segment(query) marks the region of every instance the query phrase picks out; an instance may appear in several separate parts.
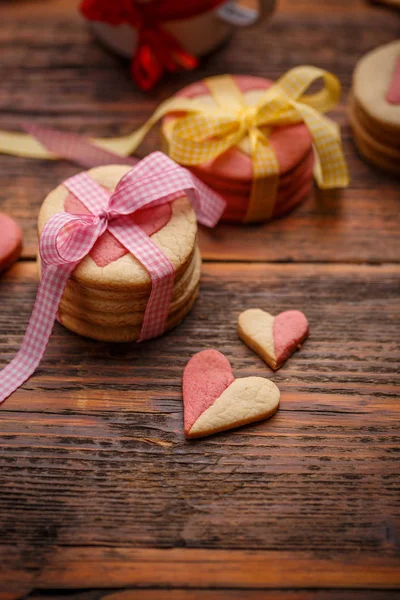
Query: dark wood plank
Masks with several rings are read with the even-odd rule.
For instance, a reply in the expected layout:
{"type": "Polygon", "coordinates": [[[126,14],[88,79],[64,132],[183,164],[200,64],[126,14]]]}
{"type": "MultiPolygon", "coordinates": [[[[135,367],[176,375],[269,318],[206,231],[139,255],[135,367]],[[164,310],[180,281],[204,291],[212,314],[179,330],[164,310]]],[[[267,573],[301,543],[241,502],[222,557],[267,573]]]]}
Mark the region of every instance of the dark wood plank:
{"type": "MultiPolygon", "coordinates": [[[[0,599],[41,598],[162,600],[168,594],[179,600],[240,598],[282,600],[380,600],[398,597],[400,543],[398,362],[399,268],[394,266],[255,265],[205,264],[201,298],[186,323],[166,337],[141,346],[100,344],[76,337],[57,325],[42,364],[35,376],[0,409],[0,599]],[[282,390],[281,409],[272,421],[190,444],[183,439],[180,377],[188,356],[212,345],[229,355],[237,377],[259,373],[273,378],[282,390]],[[312,338],[280,372],[273,374],[237,338],[234,321],[242,308],[256,305],[303,308],[311,320],[312,338]],[[273,587],[334,589],[265,591],[273,587]],[[110,588],[133,587],[110,596],[110,588]],[[137,587],[167,587],[138,591],[137,587]],[[174,585],[193,589],[170,590],[174,585]]],[[[369,49],[399,36],[399,16],[359,0],[280,0],[279,13],[262,29],[237,34],[234,42],[203,63],[200,71],[168,80],[148,97],[136,90],[128,78],[126,64],[94,43],[75,11],[76,0],[0,2],[0,128],[18,129],[21,117],[87,134],[112,135],[127,133],[142,122],[160,102],[189,81],[219,72],[244,72],[275,77],[301,61],[320,65],[338,74],[344,86],[343,103],[333,114],[343,128],[345,149],[352,173],[352,185],[339,200],[333,193],[313,197],[290,217],[264,227],[240,228],[223,226],[200,235],[204,258],[256,261],[398,262],[399,256],[398,224],[399,182],[366,166],[356,155],[347,124],[345,104],[355,60],[369,49]]],[[[0,157],[0,207],[19,219],[25,230],[25,256],[32,259],[36,250],[36,216],[45,193],[78,169],[74,165],[0,157]]],[[[35,295],[34,264],[21,263],[0,280],[0,368],[13,356],[21,340],[35,295]]],[[[142,155],[158,147],[158,134],[155,130],[140,150],[142,155]]]]}
{"type": "Polygon", "coordinates": [[[342,588],[344,583],[352,588],[400,588],[400,558],[364,557],[360,555],[351,555],[341,560],[316,558],[306,553],[239,551],[192,549],[172,549],[80,548],[76,545],[72,547],[54,548],[42,567],[35,567],[35,561],[24,563],[25,569],[20,569],[21,561],[27,558],[23,553],[14,553],[12,548],[8,549],[2,567],[8,569],[3,578],[6,585],[11,577],[17,575],[21,582],[35,582],[39,587],[46,588],[62,587],[131,586],[145,587],[149,585],[167,587],[260,588],[313,587],[342,588]]]}
{"type": "MultiPolygon", "coordinates": [[[[189,318],[166,337],[140,345],[114,345],[98,343],[75,336],[57,325],[44,359],[36,375],[6,402],[0,411],[0,541],[1,564],[8,581],[38,587],[176,586],[181,587],[393,587],[400,584],[399,405],[398,401],[400,348],[395,333],[400,318],[399,285],[400,266],[253,265],[204,264],[201,296],[189,318]],[[206,347],[218,347],[228,356],[238,377],[254,374],[271,377],[282,390],[281,410],[270,421],[193,443],[185,442],[182,430],[181,374],[189,355],[206,347]],[[311,325],[311,339],[278,373],[272,373],[236,336],[235,321],[241,309],[259,305],[276,311],[294,307],[305,310],[311,325]]],[[[21,340],[35,292],[34,265],[21,263],[0,280],[0,354],[3,365],[14,354],[21,340]]]]}
{"type": "MultiPolygon", "coordinates": [[[[290,217],[262,227],[239,227],[221,226],[200,236],[204,258],[216,259],[372,262],[398,261],[400,254],[398,232],[399,181],[368,166],[359,157],[352,142],[346,116],[345,103],[354,66],[360,56],[375,46],[397,38],[400,31],[400,17],[389,11],[368,7],[362,3],[329,2],[326,10],[316,9],[313,2],[287,2],[270,23],[254,32],[238,32],[234,41],[203,62],[199,71],[171,78],[149,95],[139,92],[129,79],[126,62],[108,53],[93,41],[87,29],[76,14],[50,13],[36,18],[19,16],[0,20],[1,85],[0,96],[0,128],[18,129],[21,119],[30,118],[43,124],[94,135],[113,135],[127,133],[141,124],[161,101],[189,82],[202,77],[225,72],[239,72],[276,77],[298,63],[314,63],[336,73],[344,84],[343,104],[333,112],[333,117],[342,125],[345,149],[352,176],[351,187],[339,197],[333,193],[315,194],[290,217]],[[268,56],[268,62],[260,61],[259,56],[268,56]]],[[[0,207],[18,219],[25,232],[24,256],[31,257],[36,253],[36,217],[44,196],[62,180],[79,169],[65,162],[51,163],[0,156],[0,207]]],[[[158,133],[155,129],[140,149],[141,156],[158,147],[158,133]]]]}
{"type": "MultiPolygon", "coordinates": [[[[62,599],[67,600],[170,600],[172,596],[174,600],[394,600],[398,598],[398,592],[394,590],[311,590],[288,590],[284,591],[270,590],[193,590],[163,590],[159,589],[145,590],[125,590],[112,593],[103,590],[62,592],[62,599]]],[[[60,595],[56,592],[52,593],[48,591],[44,592],[36,591],[28,596],[29,600],[60,600],[60,595]]]]}

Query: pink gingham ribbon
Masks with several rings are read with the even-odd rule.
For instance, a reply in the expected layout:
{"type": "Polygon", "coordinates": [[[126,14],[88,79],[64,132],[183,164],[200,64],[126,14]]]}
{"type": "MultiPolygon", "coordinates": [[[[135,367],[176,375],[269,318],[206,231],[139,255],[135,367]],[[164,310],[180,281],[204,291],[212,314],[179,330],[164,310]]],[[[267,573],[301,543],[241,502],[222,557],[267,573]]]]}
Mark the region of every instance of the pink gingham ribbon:
{"type": "Polygon", "coordinates": [[[58,213],[47,222],[40,237],[40,251],[42,266],[42,274],[33,311],[20,349],[15,357],[0,373],[0,403],[28,379],[40,363],[53,328],[62,294],[69,278],[76,266],[91,250],[98,238],[107,230],[132,254],[141,262],[151,276],[152,286],[141,330],[140,341],[158,336],[164,332],[174,283],[174,267],[166,256],[142,229],[128,216],[145,207],[153,207],[173,201],[185,194],[189,197],[200,223],[212,227],[217,223],[225,207],[225,201],[189,172],[160,152],[155,152],[137,164],[121,180],[112,194],[85,173],[78,174],[64,182],[65,187],[83,203],[91,214],[85,215],[58,213]]]}

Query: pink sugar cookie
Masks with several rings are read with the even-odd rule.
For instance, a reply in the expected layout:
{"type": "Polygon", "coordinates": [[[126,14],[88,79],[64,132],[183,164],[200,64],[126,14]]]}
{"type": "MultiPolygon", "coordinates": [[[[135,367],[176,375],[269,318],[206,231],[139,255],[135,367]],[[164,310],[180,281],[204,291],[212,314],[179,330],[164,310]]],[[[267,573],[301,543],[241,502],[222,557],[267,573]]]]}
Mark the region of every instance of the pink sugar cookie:
{"type": "MultiPolygon", "coordinates": [[[[298,181],[294,182],[289,186],[278,190],[272,217],[276,217],[281,216],[293,208],[309,195],[313,185],[312,173],[311,175],[304,174],[298,181]]],[[[216,190],[228,202],[222,218],[224,221],[235,222],[241,222],[245,220],[250,197],[232,194],[216,190]]]]}
{"type": "MultiPolygon", "coordinates": [[[[251,192],[252,185],[252,181],[246,182],[235,181],[219,177],[209,173],[197,173],[195,166],[191,170],[196,175],[200,177],[203,181],[213,189],[217,191],[223,191],[243,194],[249,196],[251,192]]],[[[311,177],[313,173],[314,161],[314,154],[312,149],[301,162],[296,165],[293,169],[284,174],[279,177],[279,188],[283,188],[292,184],[293,179],[297,179],[306,173],[311,177]]]]}
{"type": "MultiPolygon", "coordinates": [[[[280,218],[291,212],[308,197],[313,187],[312,181],[300,189],[290,198],[283,204],[276,205],[272,217],[272,219],[280,218]]],[[[227,223],[243,223],[246,215],[246,210],[240,210],[225,212],[222,220],[227,223]]]]}
{"type": "Polygon", "coordinates": [[[22,249],[22,233],[20,228],[16,222],[7,215],[3,213],[0,213],[0,272],[2,272],[9,268],[19,257],[22,249]]]}
{"type": "Polygon", "coordinates": [[[184,430],[186,438],[202,437],[228,429],[268,418],[274,414],[278,408],[280,395],[278,388],[272,381],[259,377],[249,377],[241,379],[235,379],[229,362],[224,355],[215,350],[205,350],[196,354],[188,361],[183,374],[184,430]]]}
{"type": "MultiPolygon", "coordinates": [[[[296,125],[274,128],[269,136],[269,139],[277,157],[280,167],[281,175],[294,168],[305,157],[312,147],[312,137],[305,125],[301,123],[296,125]]],[[[196,167],[196,173],[209,173],[219,177],[245,182],[249,182],[253,176],[253,170],[250,156],[236,147],[228,150],[223,154],[212,161],[196,167]]],[[[274,81],[257,77],[237,75],[233,78],[242,92],[267,89],[273,85],[274,81]]],[[[211,94],[204,81],[200,81],[184,88],[178,92],[175,96],[190,98],[211,94]]],[[[165,123],[174,118],[173,116],[169,116],[164,119],[165,123]]]]}
{"type": "Polygon", "coordinates": [[[308,198],[313,188],[313,179],[310,182],[296,192],[291,198],[287,199],[284,203],[280,204],[276,204],[273,214],[273,218],[279,218],[284,216],[292,211],[299,205],[308,198]]]}
{"type": "MultiPolygon", "coordinates": [[[[105,231],[101,237],[97,240],[90,253],[90,256],[99,267],[103,267],[117,260],[129,252],[126,249],[109,231],[105,231]]],[[[143,229],[149,237],[164,227],[169,221],[171,217],[171,208],[170,204],[165,204],[159,206],[142,209],[138,211],[131,217],[133,221],[143,229]]],[[[81,214],[90,214],[86,207],[73,194],[69,193],[64,202],[64,207],[66,212],[81,214]]]]}
{"type": "Polygon", "coordinates": [[[280,368],[296,349],[300,347],[309,334],[309,327],[308,322],[305,316],[302,312],[295,310],[291,310],[280,313],[275,317],[269,313],[260,309],[249,309],[240,314],[238,321],[238,333],[241,339],[252,349],[270,366],[275,370],[280,368]]]}

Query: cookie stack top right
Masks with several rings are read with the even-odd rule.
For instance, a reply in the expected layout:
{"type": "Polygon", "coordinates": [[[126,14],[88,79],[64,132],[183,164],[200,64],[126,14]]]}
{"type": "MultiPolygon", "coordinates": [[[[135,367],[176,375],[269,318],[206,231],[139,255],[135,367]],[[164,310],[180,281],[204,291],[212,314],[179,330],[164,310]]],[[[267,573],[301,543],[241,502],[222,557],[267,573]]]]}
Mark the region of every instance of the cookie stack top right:
{"type": "Polygon", "coordinates": [[[354,72],[352,93],[350,99],[349,114],[355,142],[360,152],[365,158],[379,167],[400,176],[400,39],[377,48],[367,54],[359,61],[354,72]]]}

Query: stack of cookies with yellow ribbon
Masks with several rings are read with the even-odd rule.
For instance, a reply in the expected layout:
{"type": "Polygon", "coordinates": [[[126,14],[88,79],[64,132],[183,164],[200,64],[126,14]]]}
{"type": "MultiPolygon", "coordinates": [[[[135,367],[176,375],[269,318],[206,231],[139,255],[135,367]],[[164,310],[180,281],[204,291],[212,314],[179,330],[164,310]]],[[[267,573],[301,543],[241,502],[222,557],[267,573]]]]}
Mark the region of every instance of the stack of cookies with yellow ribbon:
{"type": "Polygon", "coordinates": [[[367,54],[358,62],[354,73],[352,91],[349,104],[349,114],[355,142],[358,149],[365,158],[377,166],[389,172],[400,175],[400,40],[379,47],[367,54]]]}
{"type": "MultiPolygon", "coordinates": [[[[90,252],[76,267],[67,283],[59,305],[58,319],[67,328],[81,335],[99,340],[119,342],[139,340],[144,317],[152,286],[150,276],[144,267],[109,231],[105,231],[98,239],[90,252]]],[[[197,243],[197,223],[195,213],[187,197],[183,195],[174,201],[151,208],[144,208],[134,213],[134,223],[142,228],[173,265],[175,272],[172,296],[169,308],[166,330],[181,322],[193,305],[198,294],[201,264],[201,260],[197,243]]],[[[50,218],[56,214],[65,212],[80,215],[90,214],[79,199],[62,184],[46,197],[41,208],[38,221],[39,236],[50,218]]],[[[88,173],[93,180],[112,192],[130,167],[113,165],[91,169],[88,173]]]]}
{"type": "Polygon", "coordinates": [[[324,114],[336,107],[340,99],[341,86],[337,77],[322,69],[307,65],[293,68],[275,81],[258,77],[225,75],[209,78],[184,88],[171,98],[164,101],[141,128],[125,136],[108,139],[77,140],[39,128],[29,126],[35,137],[6,134],[0,142],[0,151],[41,158],[53,158],[64,155],[67,145],[69,158],[81,152],[81,146],[86,149],[85,158],[92,165],[103,164],[113,158],[118,162],[136,151],[150,130],[160,121],[163,149],[175,162],[189,169],[226,201],[226,210],[221,220],[250,223],[264,222],[287,213],[307,197],[311,189],[313,175],[320,189],[344,188],[350,182],[343,153],[339,127],[324,114]],[[307,93],[308,88],[322,78],[324,86],[317,93],[307,93]]]}
{"type": "Polygon", "coordinates": [[[336,105],[340,92],[340,84],[333,75],[313,67],[299,67],[286,74],[276,83],[268,79],[250,76],[217,76],[193,84],[179,91],[175,96],[176,102],[188,107],[185,112],[169,112],[163,119],[162,129],[163,149],[176,161],[188,166],[192,172],[226,200],[227,206],[222,219],[231,222],[263,222],[288,213],[310,194],[313,182],[313,174],[315,166],[320,187],[342,187],[348,184],[347,171],[342,152],[338,128],[321,114],[336,105]],[[305,96],[304,91],[319,77],[325,78],[326,88],[318,94],[305,96]]]}

